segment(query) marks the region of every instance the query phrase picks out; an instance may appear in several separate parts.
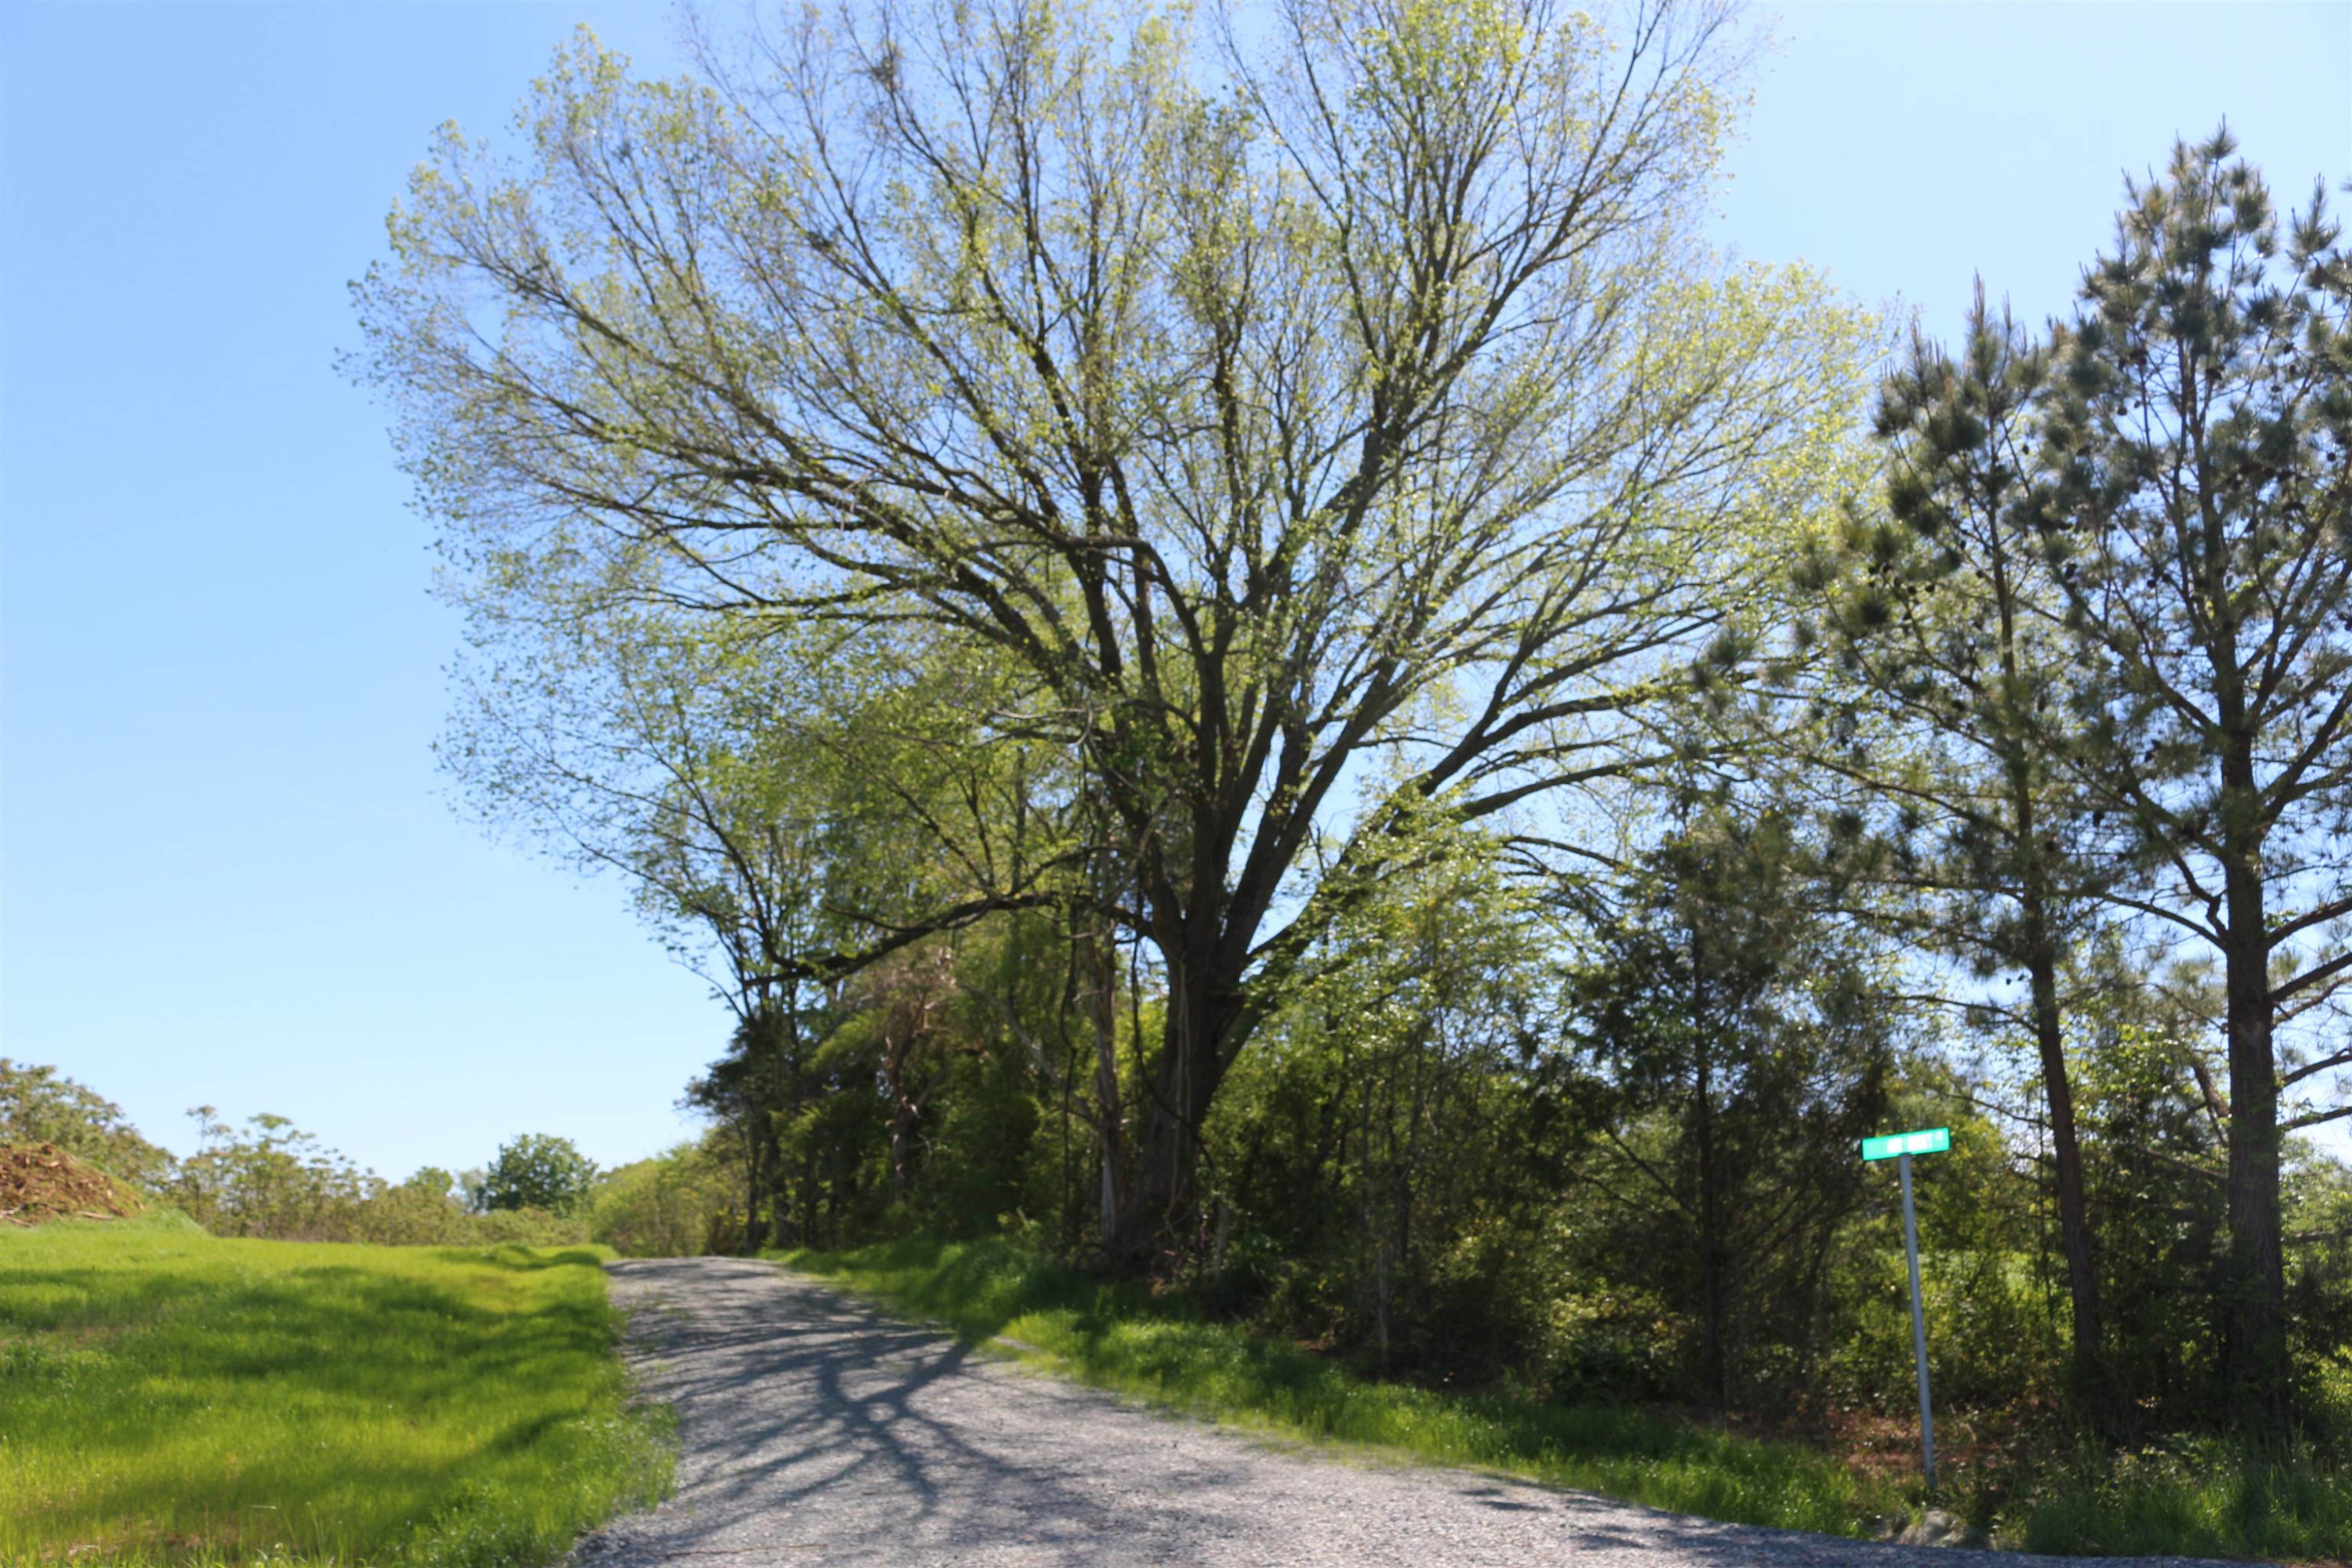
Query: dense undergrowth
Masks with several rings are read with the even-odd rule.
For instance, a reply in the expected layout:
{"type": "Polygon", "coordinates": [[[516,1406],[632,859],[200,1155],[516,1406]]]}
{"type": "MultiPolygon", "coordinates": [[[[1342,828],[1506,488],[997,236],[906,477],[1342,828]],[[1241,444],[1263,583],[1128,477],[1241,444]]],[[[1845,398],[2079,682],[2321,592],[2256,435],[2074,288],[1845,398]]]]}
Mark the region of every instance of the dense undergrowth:
{"type": "Polygon", "coordinates": [[[168,1213],[146,1221],[61,1224],[0,1235],[0,1563],[123,1568],[253,1563],[450,1568],[521,1568],[558,1558],[583,1530],[666,1489],[672,1452],[662,1415],[629,1408],[597,1249],[388,1247],[215,1238],[168,1213]]]}
{"type": "MultiPolygon", "coordinates": [[[[1857,1536],[1874,1534],[1926,1502],[1920,1490],[1874,1479],[1808,1444],[1735,1436],[1634,1406],[1604,1403],[1564,1404],[1502,1394],[1454,1394],[1366,1379],[1335,1361],[1212,1319],[1193,1300],[1108,1283],[1041,1260],[1007,1239],[947,1244],[919,1236],[848,1251],[791,1251],[770,1255],[908,1311],[943,1321],[969,1342],[993,1343],[1045,1368],[1218,1419],[1312,1440],[1378,1446],[1424,1459],[1486,1468],[1706,1518],[1857,1536]]],[[[2313,1442],[2271,1455],[2210,1437],[2116,1455],[2088,1447],[2028,1463],[2000,1488],[1936,1500],[1990,1529],[1997,1544],[2058,1553],[2169,1553],[2285,1559],[2339,1558],[2352,1553],[2352,1466],[2337,1445],[2313,1442]]]]}

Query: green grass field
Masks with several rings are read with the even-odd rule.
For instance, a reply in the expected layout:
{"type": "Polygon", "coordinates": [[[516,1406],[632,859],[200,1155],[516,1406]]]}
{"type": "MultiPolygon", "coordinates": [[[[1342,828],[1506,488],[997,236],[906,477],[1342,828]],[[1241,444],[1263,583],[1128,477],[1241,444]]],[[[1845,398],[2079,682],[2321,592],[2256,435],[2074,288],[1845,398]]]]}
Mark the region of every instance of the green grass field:
{"type": "Polygon", "coordinates": [[[219,1239],[171,1219],[0,1231],[0,1563],[93,1565],[281,1563],[492,1568],[545,1563],[563,1552],[582,1530],[657,1496],[667,1485],[672,1444],[659,1415],[629,1410],[597,1250],[409,1248],[219,1239]]]}
{"type": "Polygon", "coordinates": [[[945,1246],[919,1238],[845,1253],[777,1253],[791,1267],[827,1277],[903,1310],[946,1321],[974,1343],[1002,1337],[1019,1342],[1021,1354],[1048,1369],[1223,1420],[1306,1439],[1371,1446],[1439,1462],[1486,1468],[1715,1519],[1853,1535],[1867,1534],[1874,1520],[1904,1514],[1904,1498],[1859,1477],[1829,1456],[1797,1444],[1731,1436],[1620,1407],[1560,1405],[1523,1399],[1453,1395],[1364,1379],[1321,1357],[1199,1317],[1180,1300],[1157,1299],[1040,1263],[1003,1241],[945,1246]]]}

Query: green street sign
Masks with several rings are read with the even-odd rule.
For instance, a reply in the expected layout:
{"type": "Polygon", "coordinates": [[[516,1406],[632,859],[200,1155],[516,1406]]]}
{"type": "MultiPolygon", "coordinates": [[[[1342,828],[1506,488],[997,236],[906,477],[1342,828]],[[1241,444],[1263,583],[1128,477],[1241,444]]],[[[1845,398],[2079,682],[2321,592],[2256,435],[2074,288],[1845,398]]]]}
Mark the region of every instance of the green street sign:
{"type": "Polygon", "coordinates": [[[1905,1155],[1945,1152],[1949,1148],[1949,1131],[1948,1126],[1864,1139],[1860,1147],[1864,1161],[1878,1161],[1905,1155]]]}

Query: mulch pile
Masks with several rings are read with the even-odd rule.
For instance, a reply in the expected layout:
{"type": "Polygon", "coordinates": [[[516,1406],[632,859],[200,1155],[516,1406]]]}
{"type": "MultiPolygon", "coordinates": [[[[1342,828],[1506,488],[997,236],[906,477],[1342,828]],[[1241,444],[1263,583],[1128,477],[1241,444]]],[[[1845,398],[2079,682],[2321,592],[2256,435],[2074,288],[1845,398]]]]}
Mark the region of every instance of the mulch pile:
{"type": "Polygon", "coordinates": [[[49,1143],[36,1145],[0,1146],[0,1220],[24,1227],[67,1217],[109,1219],[134,1214],[141,1205],[103,1174],[49,1143]]]}

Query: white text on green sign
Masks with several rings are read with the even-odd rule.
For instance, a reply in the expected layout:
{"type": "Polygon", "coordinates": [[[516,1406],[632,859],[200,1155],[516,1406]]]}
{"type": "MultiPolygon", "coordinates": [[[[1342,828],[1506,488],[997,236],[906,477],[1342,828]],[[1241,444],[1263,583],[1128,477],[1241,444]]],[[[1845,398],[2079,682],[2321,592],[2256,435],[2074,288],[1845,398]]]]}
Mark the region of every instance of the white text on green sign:
{"type": "Polygon", "coordinates": [[[1865,1139],[1862,1142],[1862,1158],[1865,1161],[1875,1161],[1905,1155],[1945,1152],[1949,1148],[1949,1128],[1940,1127],[1865,1139]]]}

